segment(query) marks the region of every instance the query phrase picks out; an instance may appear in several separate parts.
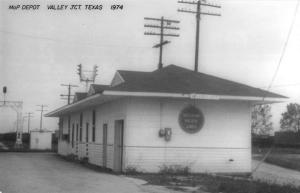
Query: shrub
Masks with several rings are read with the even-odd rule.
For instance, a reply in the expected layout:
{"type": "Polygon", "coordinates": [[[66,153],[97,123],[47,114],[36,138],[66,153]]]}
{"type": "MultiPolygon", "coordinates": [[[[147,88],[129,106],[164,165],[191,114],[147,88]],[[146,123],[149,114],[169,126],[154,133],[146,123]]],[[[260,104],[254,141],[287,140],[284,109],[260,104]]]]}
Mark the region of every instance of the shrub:
{"type": "Polygon", "coordinates": [[[190,174],[190,167],[188,166],[176,165],[178,164],[174,165],[167,165],[163,164],[163,165],[158,168],[160,168],[159,173],[161,174],[165,174],[182,175],[186,175],[190,174]]]}
{"type": "Polygon", "coordinates": [[[68,154],[66,157],[67,160],[73,161],[78,160],[78,156],[74,154],[68,154]]]}
{"type": "Polygon", "coordinates": [[[125,172],[126,174],[133,175],[143,173],[139,171],[136,167],[132,166],[128,166],[127,168],[126,166],[125,172]]]}
{"type": "Polygon", "coordinates": [[[89,162],[89,158],[88,157],[84,157],[80,159],[80,163],[85,164],[89,162]]]}

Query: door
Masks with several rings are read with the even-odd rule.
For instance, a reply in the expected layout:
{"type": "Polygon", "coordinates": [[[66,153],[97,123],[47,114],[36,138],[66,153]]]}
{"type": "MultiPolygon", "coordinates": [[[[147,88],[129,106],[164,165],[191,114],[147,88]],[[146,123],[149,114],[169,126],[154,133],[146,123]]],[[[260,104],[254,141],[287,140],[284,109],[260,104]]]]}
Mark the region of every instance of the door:
{"type": "Polygon", "coordinates": [[[103,124],[103,167],[106,167],[107,165],[107,124],[103,124]]]}
{"type": "Polygon", "coordinates": [[[115,130],[114,135],[115,133],[114,140],[114,171],[117,172],[122,172],[123,152],[123,139],[124,121],[122,120],[116,120],[115,123],[115,130]]]}
{"type": "Polygon", "coordinates": [[[72,135],[71,140],[72,148],[74,148],[74,137],[75,127],[73,123],[72,125],[72,135]]]}
{"type": "Polygon", "coordinates": [[[86,123],[86,143],[90,142],[89,141],[89,123],[86,123]]]}

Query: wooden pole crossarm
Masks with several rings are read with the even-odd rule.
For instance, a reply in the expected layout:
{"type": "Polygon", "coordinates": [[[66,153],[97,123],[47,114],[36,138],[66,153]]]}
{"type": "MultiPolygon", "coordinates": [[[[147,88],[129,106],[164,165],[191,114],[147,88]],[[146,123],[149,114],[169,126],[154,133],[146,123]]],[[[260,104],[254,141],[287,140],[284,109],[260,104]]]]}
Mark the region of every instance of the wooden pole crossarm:
{"type": "Polygon", "coordinates": [[[217,8],[221,8],[221,6],[217,5],[209,4],[205,3],[201,3],[201,5],[206,6],[217,8]]]}
{"type": "MultiPolygon", "coordinates": [[[[145,20],[152,20],[157,21],[161,21],[161,18],[156,18],[144,17],[145,20]]],[[[180,23],[180,21],[167,19],[163,19],[163,21],[167,22],[176,23],[180,23]]]]}
{"type": "Polygon", "coordinates": [[[162,43],[160,43],[153,46],[153,48],[158,48],[166,44],[170,43],[170,41],[165,41],[162,43]]]}
{"type": "MultiPolygon", "coordinates": [[[[175,27],[163,26],[164,29],[168,29],[179,30],[180,28],[179,27],[175,27]]],[[[161,26],[154,25],[150,25],[146,24],[145,26],[144,24],[144,27],[157,28],[161,28],[161,26]]]]}
{"type": "MultiPolygon", "coordinates": [[[[221,14],[215,13],[204,12],[200,12],[199,14],[204,15],[219,16],[221,16],[221,14]]],[[[197,12],[195,11],[190,10],[178,9],[178,12],[183,12],[197,14],[197,12]]]]}
{"type": "Polygon", "coordinates": [[[204,12],[200,12],[200,14],[205,15],[217,16],[221,16],[221,14],[215,13],[204,12]]]}
{"type": "MultiPolygon", "coordinates": [[[[216,5],[212,4],[204,3],[200,1],[201,6],[204,5],[202,6],[207,6],[217,8],[221,8],[221,6],[220,5],[216,5]]],[[[189,1],[178,1],[178,3],[189,4],[197,5],[198,2],[196,1],[191,1],[193,2],[189,1]]]]}
{"type": "Polygon", "coordinates": [[[168,36],[179,37],[179,34],[163,34],[151,32],[145,32],[144,35],[156,35],[161,36],[159,35],[168,36]]]}

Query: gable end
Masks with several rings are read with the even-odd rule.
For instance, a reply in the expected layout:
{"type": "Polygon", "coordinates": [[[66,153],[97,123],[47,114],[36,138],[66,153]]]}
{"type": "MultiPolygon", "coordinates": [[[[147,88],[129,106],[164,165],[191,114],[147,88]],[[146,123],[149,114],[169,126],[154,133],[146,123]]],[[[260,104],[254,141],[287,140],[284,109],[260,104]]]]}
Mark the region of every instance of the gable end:
{"type": "Polygon", "coordinates": [[[118,71],[115,73],[115,75],[110,85],[112,87],[116,86],[124,82],[125,82],[125,81],[118,71]]]}

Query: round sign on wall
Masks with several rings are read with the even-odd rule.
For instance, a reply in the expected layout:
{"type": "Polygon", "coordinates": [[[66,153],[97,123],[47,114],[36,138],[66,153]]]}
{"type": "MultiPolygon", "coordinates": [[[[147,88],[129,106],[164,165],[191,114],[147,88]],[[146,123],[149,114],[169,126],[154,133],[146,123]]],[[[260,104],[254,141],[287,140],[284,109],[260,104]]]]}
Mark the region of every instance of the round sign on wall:
{"type": "Polygon", "coordinates": [[[181,127],[185,132],[193,134],[199,132],[203,126],[204,122],[204,117],[203,113],[196,107],[191,105],[186,107],[180,112],[179,116],[179,120],[178,120],[181,127]]]}

